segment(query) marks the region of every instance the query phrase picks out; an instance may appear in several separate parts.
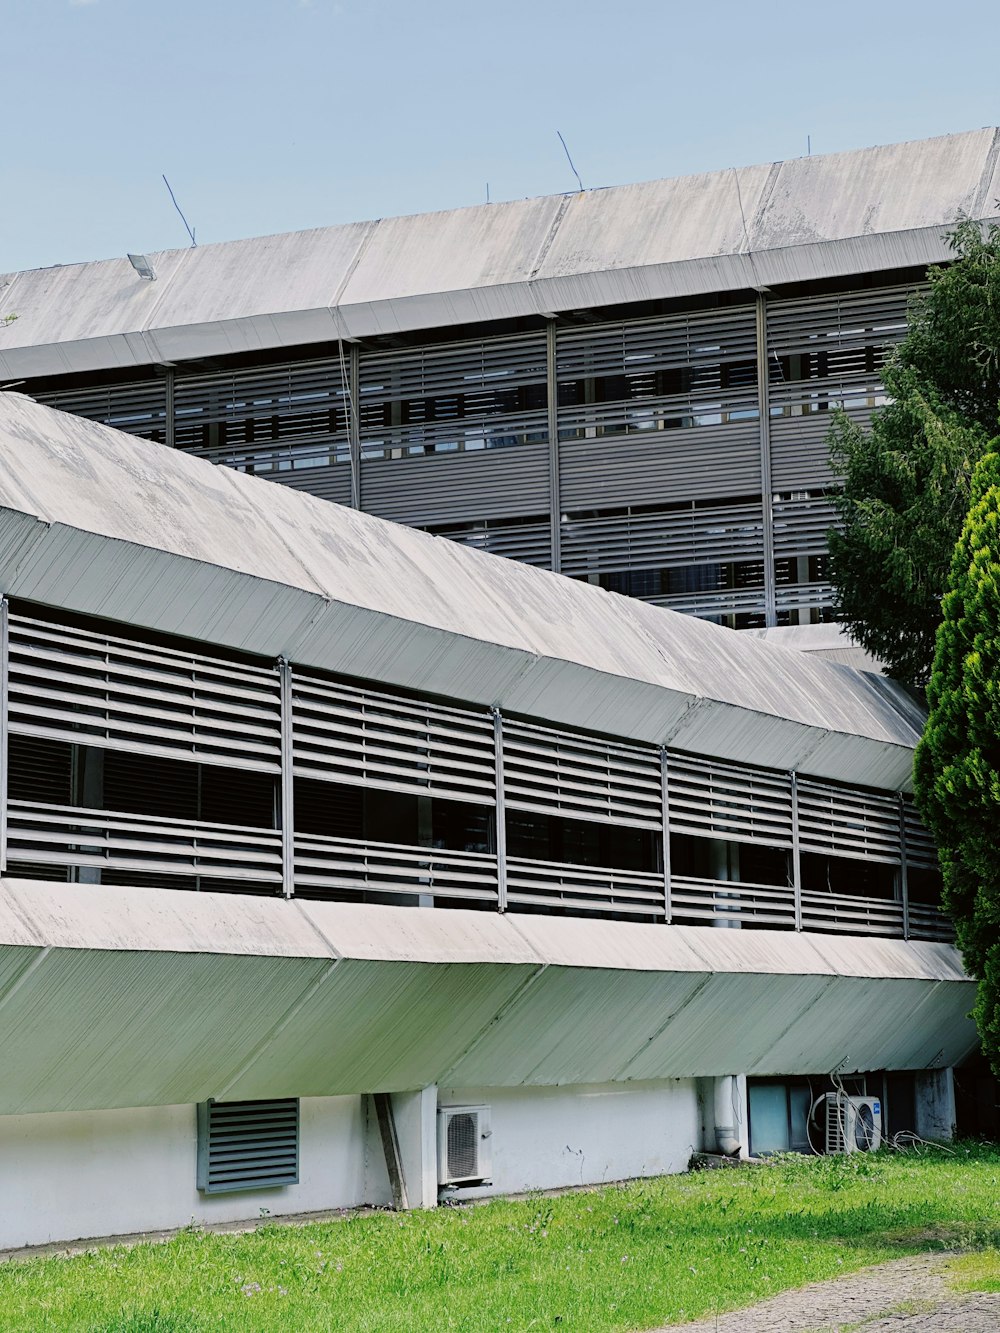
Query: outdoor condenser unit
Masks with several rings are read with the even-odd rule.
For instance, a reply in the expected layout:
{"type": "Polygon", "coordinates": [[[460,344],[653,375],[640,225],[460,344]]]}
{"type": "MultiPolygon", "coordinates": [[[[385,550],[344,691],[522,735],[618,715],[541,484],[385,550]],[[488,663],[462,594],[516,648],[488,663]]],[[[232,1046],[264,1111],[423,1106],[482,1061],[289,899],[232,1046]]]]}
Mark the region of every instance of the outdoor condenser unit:
{"type": "Polygon", "coordinates": [[[883,1122],[881,1100],[873,1097],[851,1096],[836,1092],[825,1094],[821,1101],[823,1112],[822,1122],[825,1126],[825,1153],[835,1154],[877,1150],[882,1144],[883,1122]]]}
{"type": "Polygon", "coordinates": [[[467,1186],[488,1180],[492,1169],[490,1108],[485,1106],[441,1107],[438,1113],[438,1177],[440,1185],[467,1186]]]}

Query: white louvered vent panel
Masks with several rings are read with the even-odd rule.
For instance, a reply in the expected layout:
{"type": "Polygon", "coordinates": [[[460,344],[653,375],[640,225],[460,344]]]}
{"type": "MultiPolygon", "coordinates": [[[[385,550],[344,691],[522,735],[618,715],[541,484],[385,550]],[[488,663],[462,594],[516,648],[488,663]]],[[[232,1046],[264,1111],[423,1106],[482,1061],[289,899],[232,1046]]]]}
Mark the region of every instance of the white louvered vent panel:
{"type": "Polygon", "coordinates": [[[299,1176],[299,1102],[297,1098],[265,1101],[213,1102],[198,1104],[198,1189],[206,1193],[222,1193],[278,1187],[297,1183],[299,1176]]]}
{"type": "Polygon", "coordinates": [[[546,345],[544,334],[539,333],[362,355],[360,367],[360,415],[362,450],[365,457],[420,454],[498,448],[547,438],[546,345]]]}
{"type": "Polygon", "coordinates": [[[752,306],[560,330],[557,341],[560,439],[667,429],[673,427],[716,424],[757,415],[755,310],[752,306]]]}
{"type": "Polygon", "coordinates": [[[808,779],[800,779],[798,784],[800,845],[803,851],[900,864],[900,835],[898,805],[894,797],[873,792],[842,788],[808,779]]]}
{"type": "Polygon", "coordinates": [[[10,620],[10,729],[15,732],[271,772],[278,772],[280,761],[280,693],[276,671],[59,625],[12,613],[10,620]]]}
{"type": "Polygon", "coordinates": [[[338,358],[196,375],[179,374],[175,383],[175,445],[241,470],[263,472],[349,460],[348,439],[348,401],[338,358]]]}
{"type": "Polygon", "coordinates": [[[761,559],[763,555],[763,528],[761,502],[757,500],[743,505],[637,513],[597,518],[569,518],[562,525],[562,573],[573,576],[630,569],[682,567],[706,563],[721,563],[761,559]]]}
{"type": "Polygon", "coordinates": [[[789,848],[792,844],[792,797],[790,775],[696,759],[670,754],[668,764],[669,817],[671,831],[789,848]]]}
{"type": "Polygon", "coordinates": [[[936,869],[939,865],[936,845],[932,835],[923,823],[911,797],[904,797],[904,819],[906,843],[906,853],[908,865],[923,869],[936,869]]]}
{"type": "Polygon", "coordinates": [[[296,775],[336,782],[359,784],[439,796],[482,804],[495,804],[495,757],[493,723],[491,715],[411,700],[337,684],[295,673],[293,678],[294,762],[296,775]]]}
{"type": "Polygon", "coordinates": [[[661,827],[661,777],[658,750],[582,738],[569,733],[511,721],[504,726],[504,780],[505,802],[509,807],[566,815],[574,818],[657,829],[661,827]]]}
{"type": "Polygon", "coordinates": [[[163,378],[145,381],[104,386],[85,389],[75,389],[37,395],[37,400],[46,405],[71,414],[98,421],[133,435],[162,441],[165,437],[166,409],[166,387],[163,378]]]}

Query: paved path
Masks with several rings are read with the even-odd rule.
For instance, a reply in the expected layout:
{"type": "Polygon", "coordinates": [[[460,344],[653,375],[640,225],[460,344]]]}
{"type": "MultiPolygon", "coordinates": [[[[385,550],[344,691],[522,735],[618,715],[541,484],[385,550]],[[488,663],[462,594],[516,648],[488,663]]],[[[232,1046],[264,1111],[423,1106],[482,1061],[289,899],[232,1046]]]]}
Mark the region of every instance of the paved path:
{"type": "Polygon", "coordinates": [[[853,1274],[790,1291],[753,1307],[693,1323],[669,1326],[687,1333],[846,1333],[857,1329],[861,1333],[997,1333],[1000,1328],[1000,1293],[955,1293],[945,1282],[945,1268],[951,1255],[940,1254],[897,1260],[853,1274]]]}

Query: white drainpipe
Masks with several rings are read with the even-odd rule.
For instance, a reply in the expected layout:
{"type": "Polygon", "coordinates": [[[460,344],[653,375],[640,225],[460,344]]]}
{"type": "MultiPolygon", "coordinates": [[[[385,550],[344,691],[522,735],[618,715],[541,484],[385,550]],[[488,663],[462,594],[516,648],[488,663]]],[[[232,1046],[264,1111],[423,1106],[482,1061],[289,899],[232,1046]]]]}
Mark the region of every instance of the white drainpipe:
{"type": "Polygon", "coordinates": [[[735,1107],[737,1090],[735,1077],[730,1075],[716,1077],[714,1084],[714,1115],[716,1143],[718,1151],[724,1155],[734,1157],[740,1154],[742,1145],[738,1136],[735,1107]]]}

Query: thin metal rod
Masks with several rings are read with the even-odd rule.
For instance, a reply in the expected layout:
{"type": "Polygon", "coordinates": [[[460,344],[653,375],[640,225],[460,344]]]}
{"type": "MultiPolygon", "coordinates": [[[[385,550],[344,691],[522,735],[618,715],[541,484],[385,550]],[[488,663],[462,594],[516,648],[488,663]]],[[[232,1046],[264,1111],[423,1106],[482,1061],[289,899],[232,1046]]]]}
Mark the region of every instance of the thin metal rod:
{"type": "Polygon", "coordinates": [[[546,352],[547,414],[547,428],[549,447],[550,538],[551,544],[551,569],[556,572],[561,572],[561,511],[558,422],[556,321],[549,319],[546,330],[547,342],[546,352]]]}
{"type": "Polygon", "coordinates": [[[389,1180],[393,1206],[396,1211],[408,1210],[409,1205],[402,1159],[390,1093],[374,1093],[373,1098],[377,1119],[389,1180]]]}
{"type": "Polygon", "coordinates": [[[797,773],[793,770],[790,775],[791,793],[792,873],[794,896],[794,924],[797,931],[802,931],[802,904],[801,859],[799,821],[799,806],[797,773]]]}
{"type": "Polygon", "coordinates": [[[670,840],[668,755],[666,748],[661,748],[660,755],[661,787],[662,866],[663,870],[664,904],[665,921],[669,924],[672,920],[672,896],[670,840]]]}
{"type": "Polygon", "coordinates": [[[770,428],[767,317],[766,296],[758,292],[756,303],[756,333],[761,493],[762,504],[765,624],[770,627],[777,624],[774,556],[773,507],[770,428]]]}
{"type": "Polygon", "coordinates": [[[351,479],[351,506],[359,510],[362,506],[360,431],[359,397],[360,383],[360,346],[356,343],[350,343],[349,350],[348,420],[351,479]]]}
{"type": "Polygon", "coordinates": [[[503,720],[499,709],[494,708],[493,712],[495,757],[495,829],[498,905],[498,911],[505,912],[507,908],[506,826],[505,813],[503,748],[503,720]]]}
{"type": "Polygon", "coordinates": [[[294,824],[293,733],[292,670],[290,662],[282,657],[278,663],[280,687],[281,737],[281,771],[280,778],[283,894],[287,898],[294,897],[295,841],[294,824]]]}
{"type": "Polygon", "coordinates": [[[910,923],[908,877],[907,836],[906,832],[905,805],[903,794],[899,792],[898,799],[900,846],[900,887],[903,921],[903,936],[907,941],[910,937],[910,923]]]}
{"type": "Polygon", "coordinates": [[[8,770],[9,736],[8,720],[9,708],[9,605],[6,596],[0,599],[0,873],[7,870],[8,816],[8,770]]]}

